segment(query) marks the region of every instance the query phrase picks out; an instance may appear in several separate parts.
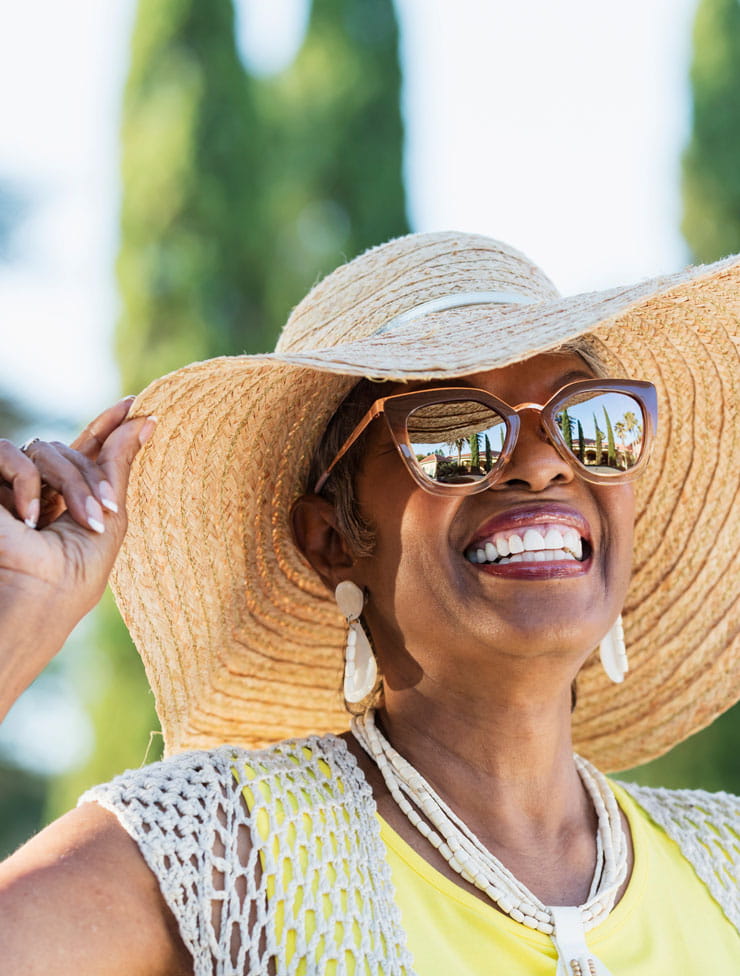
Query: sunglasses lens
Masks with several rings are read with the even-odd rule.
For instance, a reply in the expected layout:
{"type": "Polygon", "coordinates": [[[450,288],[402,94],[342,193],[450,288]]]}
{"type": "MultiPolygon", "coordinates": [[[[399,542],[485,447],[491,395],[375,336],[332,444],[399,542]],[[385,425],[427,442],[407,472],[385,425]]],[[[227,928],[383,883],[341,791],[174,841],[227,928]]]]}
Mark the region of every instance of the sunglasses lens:
{"type": "Polygon", "coordinates": [[[461,400],[426,404],[411,411],[406,421],[407,433],[413,454],[419,467],[428,479],[437,483],[454,485],[472,483],[483,479],[498,460],[504,445],[507,430],[504,418],[491,408],[478,402],[461,400]]]}
{"type": "Polygon", "coordinates": [[[557,427],[566,446],[581,464],[599,474],[619,474],[629,470],[637,464],[643,452],[644,436],[644,420],[641,406],[638,400],[626,393],[596,390],[576,394],[561,405],[554,418],[557,427]]]}

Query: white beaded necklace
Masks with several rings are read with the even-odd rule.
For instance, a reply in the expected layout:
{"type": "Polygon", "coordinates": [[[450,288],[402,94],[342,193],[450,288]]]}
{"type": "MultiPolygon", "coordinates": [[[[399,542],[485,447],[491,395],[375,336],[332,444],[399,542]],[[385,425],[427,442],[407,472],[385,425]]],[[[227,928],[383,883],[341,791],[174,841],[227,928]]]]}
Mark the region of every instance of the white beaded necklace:
{"type": "Polygon", "coordinates": [[[587,902],[578,908],[547,907],[499,861],[438,795],[416,769],[395,750],[375,725],[374,709],[352,719],[352,732],[362,747],[375,762],[393,798],[414,827],[437,849],[456,872],[487,895],[504,913],[523,925],[550,935],[558,951],[558,974],[570,976],[609,976],[608,971],[586,946],[585,932],[606,918],[614,905],[617,893],[627,875],[627,844],[616,799],[605,777],[582,757],[574,756],[578,773],[594,805],[598,818],[596,867],[587,902]]]}

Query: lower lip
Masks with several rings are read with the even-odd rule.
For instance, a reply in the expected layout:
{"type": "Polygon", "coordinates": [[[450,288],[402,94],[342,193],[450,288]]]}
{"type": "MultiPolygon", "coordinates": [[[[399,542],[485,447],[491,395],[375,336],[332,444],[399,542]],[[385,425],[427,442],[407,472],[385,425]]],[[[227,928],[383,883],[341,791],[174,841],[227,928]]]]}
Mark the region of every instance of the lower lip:
{"type": "Polygon", "coordinates": [[[590,556],[583,561],[567,560],[529,563],[525,562],[502,564],[491,563],[487,564],[475,564],[474,568],[486,574],[504,578],[528,580],[544,580],[569,578],[584,575],[588,572],[591,564],[590,556]]]}

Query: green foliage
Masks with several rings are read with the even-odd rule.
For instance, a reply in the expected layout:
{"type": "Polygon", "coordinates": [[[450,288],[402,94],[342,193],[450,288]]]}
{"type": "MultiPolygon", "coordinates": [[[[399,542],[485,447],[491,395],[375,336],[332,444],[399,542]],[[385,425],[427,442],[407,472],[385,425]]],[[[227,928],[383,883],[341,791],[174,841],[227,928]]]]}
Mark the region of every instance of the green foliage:
{"type": "Polygon", "coordinates": [[[568,413],[567,409],[564,409],[560,415],[559,420],[561,429],[566,446],[572,451],[573,445],[572,441],[573,427],[573,422],[568,413]]]}
{"type": "Polygon", "coordinates": [[[260,152],[271,177],[264,183],[266,232],[263,246],[267,245],[264,304],[270,321],[278,327],[316,279],[346,259],[390,237],[407,232],[404,189],[401,177],[403,133],[399,99],[400,83],[397,30],[392,0],[314,0],[306,38],[293,64],[278,76],[262,81],[257,89],[258,108],[264,131],[260,152]]]}
{"type": "Polygon", "coordinates": [[[596,464],[600,466],[603,447],[603,438],[604,434],[598,424],[595,412],[593,415],[593,419],[595,434],[595,452],[596,464]]]}
{"type": "Polygon", "coordinates": [[[485,471],[490,473],[492,466],[493,462],[492,455],[492,451],[490,442],[488,434],[485,434],[485,471]]]}
{"type": "Polygon", "coordinates": [[[190,361],[222,353],[265,350],[271,339],[259,302],[262,259],[255,257],[263,230],[260,185],[265,177],[259,155],[252,83],[243,70],[235,48],[232,0],[214,0],[206,5],[192,0],[140,0],[133,38],[131,64],[125,93],[122,132],[123,190],[118,274],[123,303],[118,332],[118,355],[125,389],[136,391],[154,377],[190,361]]]}
{"type": "Polygon", "coordinates": [[[469,438],[469,442],[471,454],[471,461],[470,466],[472,472],[480,470],[480,439],[478,434],[474,434],[469,438]]]}
{"type": "Polygon", "coordinates": [[[584,432],[581,421],[577,420],[578,452],[577,453],[581,462],[585,462],[585,439],[584,432]]]}
{"type": "Polygon", "coordinates": [[[43,813],[47,783],[46,778],[28,771],[6,762],[0,762],[0,860],[4,859],[31,836],[37,832],[44,824],[43,813]]]}
{"type": "Polygon", "coordinates": [[[95,746],[90,760],[81,767],[57,778],[51,783],[46,803],[47,820],[58,816],[73,806],[81,792],[92,784],[106,781],[123,769],[138,767],[145,762],[162,758],[162,741],[152,693],[146,680],[143,666],[119,614],[109,590],[96,610],[95,657],[90,666],[95,671],[85,703],[95,731],[95,746]]]}
{"type": "Polygon", "coordinates": [[[677,746],[665,756],[623,774],[620,778],[648,785],[672,788],[699,788],[711,791],[723,790],[740,795],[740,751],[737,746],[740,723],[740,704],[737,704],[708,727],[677,746]]]}
{"type": "Polygon", "coordinates": [[[305,41],[294,63],[274,78],[255,80],[244,71],[235,48],[232,0],[140,0],[124,106],[122,236],[118,270],[124,305],[117,339],[125,389],[137,390],[153,378],[190,360],[222,354],[269,351],[289,312],[318,277],[367,247],[408,230],[401,173],[403,135],[399,103],[400,76],[395,18],[390,0],[315,0],[305,41]]]}
{"type": "Polygon", "coordinates": [[[704,263],[740,250],[740,3],[736,0],[700,0],[694,27],[694,51],[691,71],[693,114],[691,138],[683,159],[683,190],[684,212],[682,230],[696,260],[704,263]]]}
{"type": "Polygon", "coordinates": [[[604,411],[607,439],[607,462],[609,467],[616,467],[616,450],[614,434],[610,418],[605,406],[602,411],[604,411]]]}

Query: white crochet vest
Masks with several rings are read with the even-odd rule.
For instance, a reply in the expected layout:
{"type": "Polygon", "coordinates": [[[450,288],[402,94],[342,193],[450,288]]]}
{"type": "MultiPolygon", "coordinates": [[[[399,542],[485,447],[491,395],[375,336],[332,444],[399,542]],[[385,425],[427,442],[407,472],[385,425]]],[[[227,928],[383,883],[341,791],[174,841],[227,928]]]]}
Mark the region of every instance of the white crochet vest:
{"type": "MultiPolygon", "coordinates": [[[[94,801],[114,813],[139,847],[177,921],[183,941],[194,959],[194,976],[243,976],[321,974],[333,963],[337,976],[351,971],[374,976],[413,976],[412,961],[405,943],[371,790],[345,743],[335,736],[283,742],[256,753],[233,747],[187,753],[124,774],[83,794],[79,802],[94,801]],[[251,793],[249,810],[241,792],[246,783],[251,793]],[[252,843],[243,844],[246,831],[252,843]]],[[[659,790],[629,785],[628,791],[677,844],[734,926],[740,931],[740,798],[721,793],[659,790]]]]}

